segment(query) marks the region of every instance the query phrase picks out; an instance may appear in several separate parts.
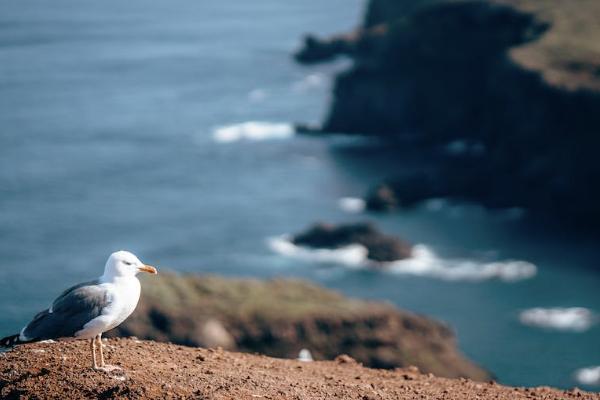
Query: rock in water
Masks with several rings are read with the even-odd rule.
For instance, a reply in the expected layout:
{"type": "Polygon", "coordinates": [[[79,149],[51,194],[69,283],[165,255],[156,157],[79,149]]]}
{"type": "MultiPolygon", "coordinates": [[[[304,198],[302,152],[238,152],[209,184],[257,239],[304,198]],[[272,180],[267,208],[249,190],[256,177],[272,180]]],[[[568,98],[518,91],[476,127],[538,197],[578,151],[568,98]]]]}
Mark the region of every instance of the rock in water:
{"type": "Polygon", "coordinates": [[[384,262],[389,262],[409,258],[412,256],[412,246],[400,239],[392,236],[385,235],[380,232],[370,223],[358,223],[342,225],[335,225],[323,223],[317,223],[305,232],[297,235],[292,240],[294,244],[316,248],[327,248],[332,249],[339,248],[355,244],[359,244],[367,248],[368,252],[367,257],[373,261],[384,262]]]}
{"type": "Polygon", "coordinates": [[[399,207],[399,202],[394,192],[390,186],[386,184],[381,184],[376,187],[367,195],[366,204],[366,209],[373,211],[390,211],[394,210],[399,207]]]}

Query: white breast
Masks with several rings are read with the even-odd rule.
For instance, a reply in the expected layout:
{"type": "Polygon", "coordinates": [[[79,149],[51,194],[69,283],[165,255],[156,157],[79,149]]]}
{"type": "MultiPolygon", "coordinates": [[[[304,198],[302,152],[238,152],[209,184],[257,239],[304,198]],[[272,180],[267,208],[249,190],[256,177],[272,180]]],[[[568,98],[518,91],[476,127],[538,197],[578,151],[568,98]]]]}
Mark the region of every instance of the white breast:
{"type": "Polygon", "coordinates": [[[111,329],[119,325],[132,314],[136,307],[140,298],[141,288],[140,281],[134,277],[125,281],[115,286],[115,292],[112,303],[104,313],[108,315],[113,319],[107,330],[111,329]]]}
{"type": "Polygon", "coordinates": [[[103,311],[101,315],[86,323],[81,331],[77,332],[75,336],[83,339],[92,338],[116,327],[128,318],[135,309],[139,300],[141,289],[140,281],[135,277],[130,277],[117,280],[114,282],[101,284],[107,289],[108,294],[109,304],[103,311]]]}

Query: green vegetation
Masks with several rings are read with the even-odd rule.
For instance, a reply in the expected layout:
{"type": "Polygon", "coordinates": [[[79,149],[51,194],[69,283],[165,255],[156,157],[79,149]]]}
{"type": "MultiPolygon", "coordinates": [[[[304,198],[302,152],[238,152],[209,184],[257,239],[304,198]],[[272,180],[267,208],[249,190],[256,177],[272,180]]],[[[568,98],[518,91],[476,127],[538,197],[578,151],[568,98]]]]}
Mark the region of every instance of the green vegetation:
{"type": "Polygon", "coordinates": [[[216,276],[179,275],[172,273],[162,273],[160,279],[145,279],[143,297],[148,301],[157,302],[163,307],[173,311],[184,308],[196,310],[207,315],[219,315],[223,318],[237,318],[254,317],[264,319],[295,319],[307,316],[330,315],[352,315],[377,310],[387,310],[391,308],[382,304],[350,299],[334,291],[327,290],[303,280],[279,279],[264,281],[253,279],[228,279],[216,276]]]}
{"type": "Polygon", "coordinates": [[[548,31],[537,40],[528,43],[512,50],[511,55],[516,62],[529,69],[541,72],[544,78],[548,83],[571,89],[577,89],[582,88],[600,90],[600,2],[596,0],[493,0],[497,3],[511,5],[521,10],[534,14],[537,18],[550,24],[548,31]]]}

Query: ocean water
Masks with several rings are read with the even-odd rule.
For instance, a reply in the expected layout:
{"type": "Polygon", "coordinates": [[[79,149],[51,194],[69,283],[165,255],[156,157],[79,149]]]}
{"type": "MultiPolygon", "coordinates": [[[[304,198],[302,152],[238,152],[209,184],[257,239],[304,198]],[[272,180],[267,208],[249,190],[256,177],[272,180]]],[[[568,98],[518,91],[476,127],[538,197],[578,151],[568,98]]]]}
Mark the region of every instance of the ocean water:
{"type": "Polygon", "coordinates": [[[109,252],[128,248],[147,262],[169,270],[260,277],[295,276],[310,279],[349,295],[390,301],[401,307],[443,319],[455,329],[462,352],[493,372],[502,383],[518,385],[582,386],[597,390],[576,381],[576,370],[600,365],[600,271],[595,241],[524,224],[519,209],[491,213],[473,205],[456,205],[439,198],[411,211],[385,216],[360,213],[361,203],[348,198],[361,197],[370,186],[400,168],[413,168],[420,157],[358,139],[334,137],[320,139],[293,136],[291,122],[320,122],[327,108],[333,74],[346,66],[345,61],[310,68],[296,65],[290,57],[305,32],[328,34],[345,30],[359,21],[365,4],[358,0],[300,1],[143,1],[7,0],[0,3],[0,334],[14,333],[66,286],[99,275],[109,252]],[[369,271],[360,248],[325,254],[292,247],[282,235],[298,232],[316,221],[343,222],[373,220],[386,232],[397,234],[418,245],[419,257],[414,262],[391,266],[389,273],[369,271]]]}

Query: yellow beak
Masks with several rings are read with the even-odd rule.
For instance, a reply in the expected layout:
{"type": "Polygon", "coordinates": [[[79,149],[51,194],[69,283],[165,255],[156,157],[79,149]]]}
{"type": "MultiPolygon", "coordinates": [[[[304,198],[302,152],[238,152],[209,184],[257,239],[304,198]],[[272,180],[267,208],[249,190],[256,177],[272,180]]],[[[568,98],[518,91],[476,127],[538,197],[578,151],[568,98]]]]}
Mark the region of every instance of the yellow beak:
{"type": "Polygon", "coordinates": [[[152,274],[157,274],[158,272],[156,268],[152,266],[148,265],[144,265],[142,266],[137,269],[141,272],[146,272],[152,274]]]}

